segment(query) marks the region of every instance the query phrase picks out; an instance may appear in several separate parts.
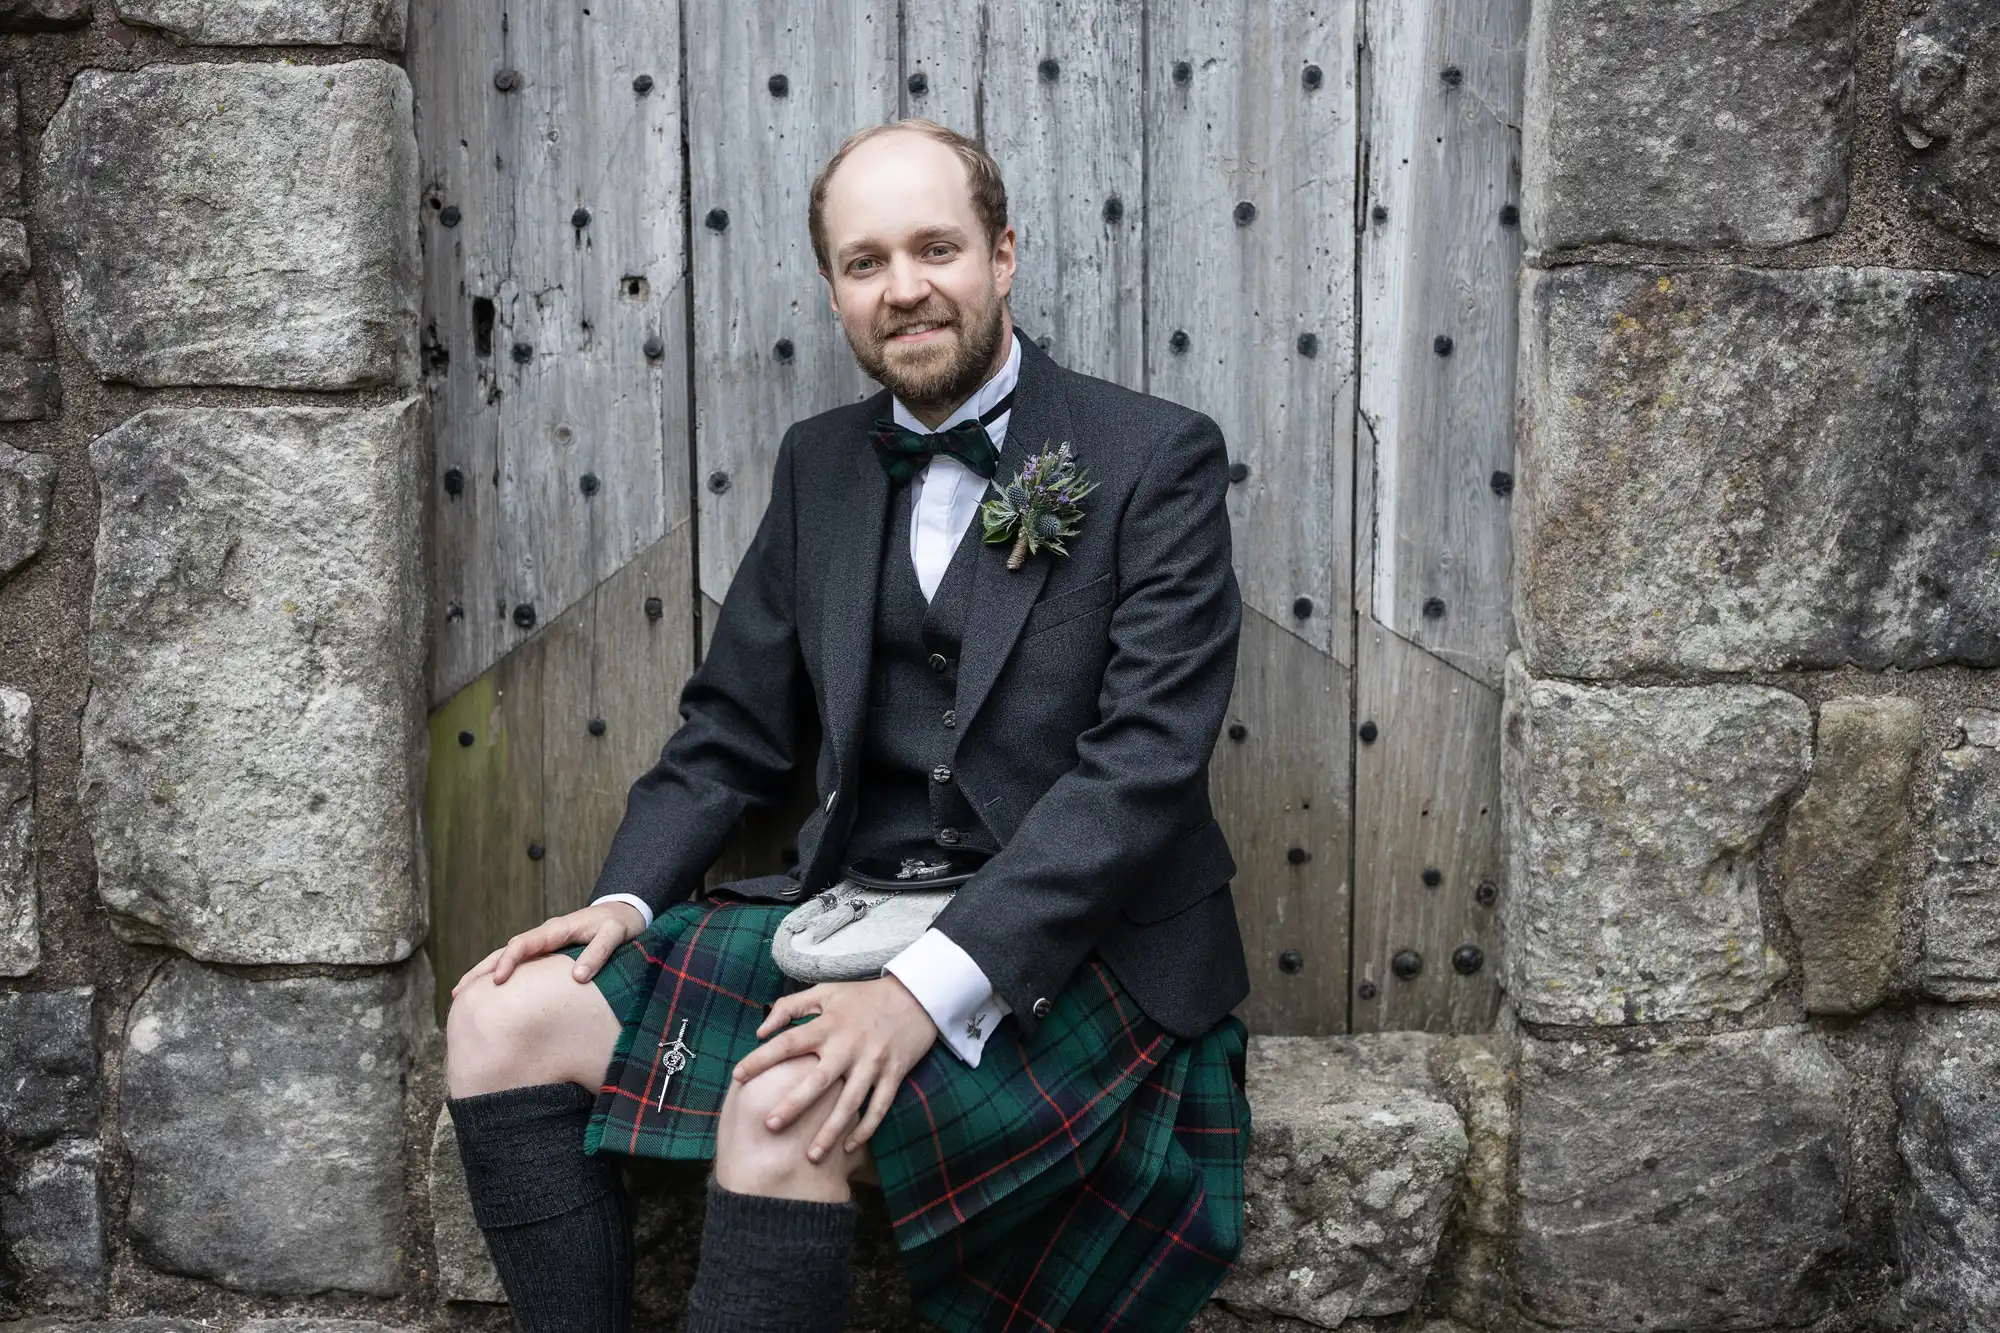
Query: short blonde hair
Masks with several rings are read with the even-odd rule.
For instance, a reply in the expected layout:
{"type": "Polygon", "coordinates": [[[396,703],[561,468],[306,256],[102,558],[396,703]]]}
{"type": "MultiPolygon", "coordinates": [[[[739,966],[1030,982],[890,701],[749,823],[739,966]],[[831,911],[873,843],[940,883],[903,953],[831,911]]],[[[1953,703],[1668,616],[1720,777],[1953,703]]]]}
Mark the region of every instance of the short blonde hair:
{"type": "Polygon", "coordinates": [[[923,135],[950,148],[964,165],[973,210],[985,229],[989,247],[1008,225],[1006,190],[997,163],[978,142],[928,118],[914,117],[863,128],[849,136],[816,175],[810,187],[808,221],[811,242],[821,271],[831,273],[823,216],[826,191],[833,174],[855,148],[875,137],[899,130],[923,135]]]}

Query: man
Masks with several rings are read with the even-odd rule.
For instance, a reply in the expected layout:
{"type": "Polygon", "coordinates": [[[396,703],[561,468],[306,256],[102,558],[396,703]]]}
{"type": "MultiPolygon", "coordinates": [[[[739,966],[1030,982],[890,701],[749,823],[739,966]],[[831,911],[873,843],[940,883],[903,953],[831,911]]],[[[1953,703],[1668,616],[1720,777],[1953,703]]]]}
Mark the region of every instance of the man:
{"type": "Polygon", "coordinates": [[[881,1185],[919,1311],[942,1328],[1180,1328],[1227,1271],[1240,1246],[1242,1157],[1249,1124],[1236,1005],[1249,989],[1228,883],[1236,868],[1208,801],[1206,769],[1233,683],[1241,601],[1231,565],[1224,440],[1209,417],[1060,368],[1012,326],[1015,243],[998,168],[979,146],[931,121],[907,120],[852,135],[813,183],[808,223],[833,312],[881,395],[795,424],[780,443],[769,505],[727,594],[708,654],[681,694],[682,725],[631,792],[591,905],[515,937],[459,980],[446,1033],[452,1110],[475,1210],[517,1315],[528,1330],[626,1327],[631,1225],[613,1153],[715,1160],[687,1329],[835,1330],[847,1300],[854,1179],[881,1185]],[[838,882],[855,857],[945,853],[979,863],[929,929],[872,979],[800,987],[774,968],[769,942],[787,912],[838,882]],[[804,708],[819,710],[818,804],[799,831],[797,865],[690,901],[745,810],[782,799],[804,708]],[[1066,444],[1093,484],[1071,535],[1021,561],[971,528],[984,496],[998,494],[1036,454],[1066,444]]]}

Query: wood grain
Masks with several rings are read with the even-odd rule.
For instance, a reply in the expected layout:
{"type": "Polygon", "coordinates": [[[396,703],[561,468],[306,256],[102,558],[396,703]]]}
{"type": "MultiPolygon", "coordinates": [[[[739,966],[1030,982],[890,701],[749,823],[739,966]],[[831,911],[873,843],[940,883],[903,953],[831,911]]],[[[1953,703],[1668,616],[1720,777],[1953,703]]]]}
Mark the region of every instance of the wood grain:
{"type": "Polygon", "coordinates": [[[546,0],[491,6],[424,0],[413,7],[409,52],[423,180],[425,389],[432,403],[435,463],[432,580],[438,605],[430,677],[433,704],[441,702],[543,628],[687,517],[685,305],[678,28],[640,0],[601,0],[582,8],[546,0]],[[647,339],[661,338],[660,356],[647,356],[647,339]],[[643,96],[633,86],[642,74],[654,81],[643,96]],[[515,608],[532,608],[532,623],[520,624],[515,608]]]}

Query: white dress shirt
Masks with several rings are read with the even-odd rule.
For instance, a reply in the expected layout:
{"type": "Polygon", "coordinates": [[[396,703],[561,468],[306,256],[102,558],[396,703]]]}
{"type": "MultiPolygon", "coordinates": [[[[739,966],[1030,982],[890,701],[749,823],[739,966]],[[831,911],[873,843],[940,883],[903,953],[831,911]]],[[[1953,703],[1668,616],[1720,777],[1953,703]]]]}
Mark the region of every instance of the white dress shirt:
{"type": "MultiPolygon", "coordinates": [[[[1011,1011],[978,964],[944,933],[933,926],[883,968],[897,977],[927,1011],[945,1043],[968,1065],[977,1067],[985,1044],[1001,1016],[1011,1011]]],[[[912,491],[911,556],[925,600],[932,599],[959,544],[983,501],[986,483],[955,457],[938,453],[909,482],[912,491]]],[[[1010,353],[1004,366],[934,430],[945,430],[965,419],[977,419],[1016,387],[1021,353],[1017,335],[1010,335],[1010,353]]],[[[892,416],[898,424],[920,434],[935,433],[916,419],[900,400],[893,400],[892,416]]],[[[1003,454],[1011,409],[985,426],[997,450],[1003,454]]],[[[592,902],[630,902],[650,927],[653,913],[643,900],[631,894],[612,894],[592,902]]]]}

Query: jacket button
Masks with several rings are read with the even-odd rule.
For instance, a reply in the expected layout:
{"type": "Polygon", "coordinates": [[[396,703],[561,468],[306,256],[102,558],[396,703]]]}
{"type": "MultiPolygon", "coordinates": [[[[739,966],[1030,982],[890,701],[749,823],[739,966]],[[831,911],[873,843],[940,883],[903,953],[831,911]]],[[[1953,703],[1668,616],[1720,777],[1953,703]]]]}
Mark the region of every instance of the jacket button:
{"type": "Polygon", "coordinates": [[[951,728],[955,727],[955,709],[946,709],[942,716],[943,723],[947,728],[951,728]]]}
{"type": "Polygon", "coordinates": [[[1046,1018],[1051,1010],[1051,1004],[1048,998],[1044,997],[1035,1000],[1032,1006],[1032,1013],[1037,1019],[1046,1018]]]}
{"type": "Polygon", "coordinates": [[[931,775],[936,782],[943,783],[951,781],[951,771],[946,765],[938,765],[933,768],[931,775]]]}
{"type": "Polygon", "coordinates": [[[947,845],[956,845],[960,840],[960,831],[953,827],[947,826],[939,828],[937,836],[939,841],[947,845]]]}
{"type": "Polygon", "coordinates": [[[825,812],[829,814],[832,812],[836,803],[838,794],[838,789],[836,788],[828,794],[825,803],[825,812]]]}
{"type": "Polygon", "coordinates": [[[942,654],[934,653],[928,657],[928,666],[934,671],[942,672],[949,664],[947,659],[942,654]]]}

